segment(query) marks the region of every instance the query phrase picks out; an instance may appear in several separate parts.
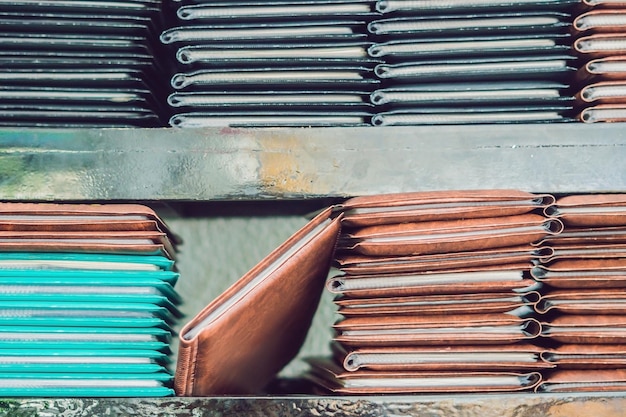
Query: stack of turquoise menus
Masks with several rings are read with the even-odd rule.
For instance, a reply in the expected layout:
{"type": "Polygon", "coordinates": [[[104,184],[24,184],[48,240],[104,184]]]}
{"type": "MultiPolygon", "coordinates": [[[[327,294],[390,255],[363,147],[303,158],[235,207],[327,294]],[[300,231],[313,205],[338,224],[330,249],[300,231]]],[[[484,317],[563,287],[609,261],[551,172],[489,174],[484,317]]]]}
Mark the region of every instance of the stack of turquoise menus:
{"type": "Polygon", "coordinates": [[[177,308],[180,300],[174,288],[178,275],[174,260],[178,240],[151,208],[133,204],[98,204],[0,203],[0,396],[135,397],[172,396],[170,363],[172,326],[180,314],[177,308]]]}

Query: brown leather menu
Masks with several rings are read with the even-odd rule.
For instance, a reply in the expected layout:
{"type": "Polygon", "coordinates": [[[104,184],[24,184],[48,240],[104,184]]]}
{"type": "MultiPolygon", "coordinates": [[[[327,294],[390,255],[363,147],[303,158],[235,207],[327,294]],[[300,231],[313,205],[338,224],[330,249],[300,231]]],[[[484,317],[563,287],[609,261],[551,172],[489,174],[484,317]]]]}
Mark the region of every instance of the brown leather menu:
{"type": "Polygon", "coordinates": [[[487,346],[483,345],[465,346],[428,346],[392,347],[344,349],[334,344],[334,356],[337,362],[342,364],[344,369],[352,372],[361,370],[384,371],[390,372],[397,371],[502,371],[515,371],[535,369],[548,369],[556,366],[552,363],[542,360],[541,355],[543,351],[540,347],[526,343],[507,344],[509,345],[487,346]]]}
{"type": "Polygon", "coordinates": [[[75,231],[158,231],[164,233],[173,244],[178,243],[179,239],[153,210],[146,206],[137,204],[80,204],[58,203],[14,203],[0,203],[0,231],[47,231],[52,232],[75,231]]]}
{"type": "Polygon", "coordinates": [[[599,344],[622,344],[626,343],[626,316],[622,315],[581,315],[569,314],[554,318],[546,322],[542,323],[542,336],[547,337],[554,341],[562,343],[599,344]]]}
{"type": "Polygon", "coordinates": [[[476,190],[436,191],[389,194],[358,197],[352,198],[336,207],[344,213],[343,224],[347,227],[359,227],[393,223],[435,221],[489,217],[508,216],[527,213],[537,209],[542,209],[549,205],[554,203],[554,196],[534,194],[517,190],[476,190]]]}
{"type": "Polygon", "coordinates": [[[59,231],[0,231],[0,251],[14,251],[18,252],[27,251],[50,252],[104,253],[162,255],[174,260],[176,256],[175,248],[165,233],[154,231],[71,231],[67,232],[59,231]]]}
{"type": "Polygon", "coordinates": [[[600,104],[582,109],[576,118],[585,123],[615,122],[626,122],[626,104],[600,104]]]}
{"type": "Polygon", "coordinates": [[[386,394],[415,393],[488,392],[513,391],[532,390],[541,380],[541,374],[537,372],[518,373],[514,372],[482,372],[456,371],[452,372],[434,371],[395,371],[391,372],[362,370],[352,372],[346,371],[339,365],[329,360],[317,359],[310,359],[311,369],[307,377],[330,392],[342,394],[365,394],[382,393],[386,394]]]}
{"type": "Polygon", "coordinates": [[[572,25],[574,30],[579,32],[600,33],[622,33],[626,31],[626,24],[624,23],[626,15],[626,11],[618,8],[613,8],[611,9],[593,9],[578,15],[574,18],[572,25]]]}
{"type": "Polygon", "coordinates": [[[297,354],[305,338],[324,286],[339,230],[341,216],[331,218],[331,209],[322,212],[270,254],[200,312],[184,326],[180,333],[180,347],[175,379],[176,394],[183,396],[201,396],[225,394],[248,394],[261,393],[270,380],[297,354]]]}
{"type": "Polygon", "coordinates": [[[622,369],[602,370],[558,370],[551,373],[545,377],[541,384],[536,387],[537,392],[592,392],[623,391],[626,387],[626,370],[622,369]]]}
{"type": "Polygon", "coordinates": [[[557,235],[549,235],[535,245],[539,247],[563,245],[590,245],[603,244],[610,245],[626,243],[626,226],[616,226],[614,227],[567,227],[564,231],[557,235]]]}
{"type": "Polygon", "coordinates": [[[580,289],[551,291],[541,297],[536,306],[538,312],[544,314],[551,311],[567,314],[626,314],[626,289],[615,288],[607,289],[596,289],[582,288],[580,289]]]}
{"type": "Polygon", "coordinates": [[[562,225],[557,219],[547,219],[542,215],[527,214],[515,216],[443,221],[392,224],[366,227],[343,233],[337,251],[352,251],[359,254],[371,256],[402,256],[431,254],[477,250],[526,244],[543,239],[546,235],[561,233],[562,225]]]}
{"type": "Polygon", "coordinates": [[[579,82],[594,82],[612,80],[624,80],[626,76],[626,55],[621,56],[608,56],[590,60],[582,64],[577,73],[576,77],[579,82]]]}
{"type": "Polygon", "coordinates": [[[572,259],[555,261],[547,265],[539,265],[531,269],[532,276],[538,281],[556,288],[624,288],[626,285],[626,258],[615,258],[613,259],[572,259]]]}
{"type": "Polygon", "coordinates": [[[583,36],[576,39],[573,44],[574,50],[584,56],[592,58],[598,58],[608,56],[620,56],[626,54],[626,33],[622,32],[618,33],[598,33],[587,36],[583,36]]]}
{"type": "Polygon", "coordinates": [[[507,344],[536,338],[541,333],[541,326],[535,319],[518,317],[512,314],[497,314],[479,314],[427,316],[395,316],[367,317],[349,317],[341,320],[334,325],[336,335],[333,339],[345,346],[366,347],[432,345],[464,345],[507,344]]]}
{"type": "Polygon", "coordinates": [[[587,369],[591,370],[604,369],[617,369],[626,367],[626,347],[621,344],[566,344],[556,348],[547,350],[541,353],[542,360],[546,362],[554,365],[559,369],[587,369]]]}
{"type": "Polygon", "coordinates": [[[519,265],[503,265],[465,270],[455,270],[432,273],[397,274],[367,275],[339,275],[329,278],[326,284],[327,289],[335,294],[358,298],[406,296],[445,294],[468,294],[484,292],[492,292],[512,291],[523,293],[537,289],[540,285],[527,274],[528,264],[519,265]]]}
{"type": "Polygon", "coordinates": [[[619,227],[626,225],[626,194],[598,194],[594,195],[572,195],[560,198],[554,207],[557,211],[553,214],[558,216],[563,223],[568,227],[608,227],[612,226],[619,227]]]}
{"type": "Polygon", "coordinates": [[[359,275],[418,272],[454,270],[476,268],[488,266],[515,264],[530,264],[532,260],[552,254],[552,250],[529,245],[523,245],[483,250],[426,255],[406,256],[372,256],[354,255],[350,253],[336,254],[335,259],[335,266],[346,274],[359,275]]]}
{"type": "Polygon", "coordinates": [[[521,308],[533,306],[539,299],[540,295],[535,291],[521,294],[511,290],[507,292],[458,294],[409,296],[370,298],[340,298],[335,300],[335,304],[339,307],[338,313],[347,317],[351,316],[412,315],[445,315],[468,314],[505,313],[521,308]]]}

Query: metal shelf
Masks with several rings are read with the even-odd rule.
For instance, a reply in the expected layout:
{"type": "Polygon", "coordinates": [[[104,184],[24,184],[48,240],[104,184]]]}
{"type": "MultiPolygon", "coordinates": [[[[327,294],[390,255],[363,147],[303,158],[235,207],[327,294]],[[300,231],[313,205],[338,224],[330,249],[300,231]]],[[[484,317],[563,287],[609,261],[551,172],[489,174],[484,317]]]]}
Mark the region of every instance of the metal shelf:
{"type": "Polygon", "coordinates": [[[336,198],[379,193],[408,191],[486,188],[516,188],[534,192],[570,193],[577,192],[613,192],[626,190],[626,124],[589,125],[580,123],[558,124],[434,126],[399,127],[242,129],[228,128],[202,129],[17,129],[5,128],[0,130],[0,195],[3,200],[90,200],[97,201],[132,200],[174,202],[291,201],[336,198]]]}
{"type": "Polygon", "coordinates": [[[556,416],[579,417],[599,416],[604,417],[622,417],[626,408],[626,396],[598,393],[581,395],[529,394],[427,396],[326,397],[300,396],[265,397],[154,398],[143,398],[27,399],[16,399],[0,400],[0,415],[6,417],[29,416],[50,417],[54,416],[75,417],[110,416],[148,416],[152,417],[189,416],[199,417],[220,416],[255,416],[298,417],[302,416],[335,417],[362,417],[395,416],[418,417],[551,417],[556,416]]]}

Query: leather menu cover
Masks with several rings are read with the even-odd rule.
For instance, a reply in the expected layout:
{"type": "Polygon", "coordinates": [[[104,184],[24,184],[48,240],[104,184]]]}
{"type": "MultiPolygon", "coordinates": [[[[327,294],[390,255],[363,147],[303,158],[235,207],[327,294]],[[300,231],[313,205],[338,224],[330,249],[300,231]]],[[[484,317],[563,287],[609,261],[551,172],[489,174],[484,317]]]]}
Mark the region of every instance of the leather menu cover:
{"type": "Polygon", "coordinates": [[[428,295],[445,294],[470,294],[480,292],[491,292],[514,291],[522,293],[534,290],[542,286],[527,274],[528,265],[509,265],[482,268],[478,269],[449,271],[437,273],[366,275],[336,275],[327,280],[326,287],[331,293],[344,295],[349,297],[362,298],[428,295]]]}
{"type": "Polygon", "coordinates": [[[414,192],[389,194],[355,197],[348,200],[335,207],[344,213],[343,224],[348,227],[359,227],[393,223],[452,220],[462,218],[466,219],[473,218],[507,216],[527,213],[537,209],[542,209],[555,202],[555,198],[550,195],[541,195],[515,190],[499,189],[497,190],[470,190],[414,192]]]}
{"type": "Polygon", "coordinates": [[[580,54],[587,57],[596,58],[607,56],[617,56],[626,54],[626,33],[620,32],[622,33],[603,33],[580,37],[574,41],[573,46],[574,50],[580,54]]]}
{"type": "Polygon", "coordinates": [[[580,195],[572,195],[564,197],[558,199],[554,207],[557,211],[553,214],[558,216],[565,225],[569,227],[595,227],[624,226],[626,223],[626,194],[584,194],[580,195]]]}
{"type": "Polygon", "coordinates": [[[577,102],[584,104],[622,104],[626,103],[626,82],[615,80],[603,81],[584,85],[576,95],[577,102]]]}
{"type": "Polygon", "coordinates": [[[359,317],[349,317],[341,320],[334,325],[336,334],[333,340],[345,346],[366,347],[433,345],[492,345],[512,343],[533,339],[539,336],[541,330],[541,326],[538,321],[532,318],[523,318],[510,314],[465,314],[467,315],[405,316],[359,317]]]}
{"type": "Polygon", "coordinates": [[[563,225],[556,219],[548,219],[541,215],[531,214],[486,218],[392,224],[366,227],[344,232],[338,246],[338,251],[352,251],[359,254],[373,256],[393,255],[398,256],[418,255],[477,250],[526,244],[543,239],[547,235],[560,233],[563,225]]]}
{"type": "Polygon", "coordinates": [[[586,63],[582,64],[576,75],[577,79],[582,82],[592,82],[604,80],[624,80],[626,76],[626,56],[608,56],[590,60],[586,63]]]}
{"type": "Polygon", "coordinates": [[[353,255],[349,253],[339,254],[335,257],[335,266],[346,274],[357,275],[382,274],[394,274],[417,272],[440,272],[500,265],[525,264],[530,265],[533,260],[542,257],[553,255],[552,248],[541,248],[530,245],[523,245],[478,251],[459,252],[429,255],[407,256],[371,256],[353,255]]]}
{"type": "Polygon", "coordinates": [[[180,335],[180,345],[175,381],[176,394],[183,396],[202,396],[224,394],[248,394],[259,393],[281,369],[297,354],[306,335],[321,295],[340,227],[341,216],[331,218],[331,210],[327,208],[276,249],[207,306],[182,328],[180,335]]]}
{"type": "Polygon", "coordinates": [[[172,243],[178,243],[179,239],[168,227],[160,217],[149,207],[137,204],[82,204],[48,203],[14,203],[0,203],[0,230],[4,231],[15,230],[25,231],[34,229],[52,231],[89,230],[105,230],[109,231],[122,230],[130,231],[137,230],[155,230],[165,233],[172,243]]]}
{"type": "Polygon", "coordinates": [[[622,226],[610,227],[567,227],[564,231],[557,235],[548,235],[542,241],[535,243],[538,247],[548,247],[562,245],[592,245],[590,244],[607,245],[622,244],[626,243],[626,227],[622,226]]]}
{"type": "Polygon", "coordinates": [[[535,389],[539,392],[594,392],[623,391],[626,386],[626,370],[622,369],[606,369],[602,370],[558,370],[545,377],[539,386],[535,389]]]}
{"type": "Polygon", "coordinates": [[[559,369],[587,369],[591,370],[602,369],[614,369],[626,367],[626,348],[620,344],[599,344],[595,345],[591,344],[565,344],[556,348],[547,350],[541,353],[542,360],[546,362],[554,365],[559,369]]]}
{"type": "Polygon", "coordinates": [[[569,314],[554,318],[547,322],[542,323],[542,336],[554,341],[564,343],[595,344],[608,344],[610,345],[626,343],[626,316],[622,315],[581,315],[569,314]]]}
{"type": "Polygon", "coordinates": [[[542,380],[539,372],[520,373],[516,372],[483,372],[401,371],[395,371],[391,372],[362,370],[353,372],[346,371],[337,364],[331,361],[317,358],[310,360],[311,369],[306,377],[317,384],[334,393],[345,394],[439,393],[462,392],[489,392],[530,390],[542,380]]]}
{"type": "Polygon", "coordinates": [[[541,359],[542,348],[528,343],[516,343],[516,344],[493,346],[477,345],[473,346],[393,347],[343,349],[341,346],[333,345],[334,355],[337,362],[342,364],[344,369],[352,372],[361,370],[382,371],[430,371],[434,372],[443,371],[518,371],[524,369],[542,369],[553,368],[555,365],[541,359]]]}
{"type": "Polygon", "coordinates": [[[616,258],[614,259],[576,259],[555,261],[547,265],[538,265],[531,270],[531,275],[538,281],[556,288],[622,288],[626,287],[626,259],[622,258],[616,258]]]}
{"type": "Polygon", "coordinates": [[[622,289],[612,288],[608,289],[593,290],[589,289],[551,291],[541,297],[540,301],[536,304],[536,308],[539,313],[544,314],[552,311],[567,314],[626,314],[626,290],[622,289]]]}
{"type": "Polygon", "coordinates": [[[583,109],[578,115],[577,118],[581,121],[585,123],[614,122],[626,122],[626,104],[601,104],[594,106],[583,109]]]}
{"type": "Polygon", "coordinates": [[[468,314],[506,313],[516,309],[531,306],[539,300],[539,293],[535,291],[521,294],[510,291],[508,292],[463,294],[430,295],[391,297],[369,298],[362,299],[354,298],[337,298],[334,303],[339,307],[337,312],[345,317],[354,316],[411,315],[445,315],[468,314]]]}
{"type": "Polygon", "coordinates": [[[579,32],[606,33],[623,33],[626,29],[626,11],[622,9],[593,9],[575,17],[573,21],[573,29],[579,32]]]}

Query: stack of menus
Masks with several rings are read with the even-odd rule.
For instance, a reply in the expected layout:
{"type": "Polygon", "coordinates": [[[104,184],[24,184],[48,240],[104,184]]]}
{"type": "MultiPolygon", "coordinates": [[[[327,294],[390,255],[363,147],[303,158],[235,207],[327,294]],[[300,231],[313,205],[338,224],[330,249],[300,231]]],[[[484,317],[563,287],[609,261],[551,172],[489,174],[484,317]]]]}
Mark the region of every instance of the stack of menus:
{"type": "Polygon", "coordinates": [[[172,26],[161,34],[161,42],[169,47],[171,56],[176,56],[176,69],[171,81],[173,91],[167,101],[172,110],[170,125],[179,127],[230,126],[355,126],[370,124],[371,115],[369,96],[374,86],[373,67],[376,62],[369,58],[365,21],[371,17],[374,6],[372,0],[275,0],[271,1],[237,0],[208,1],[204,0],[183,0],[168,3],[176,18],[167,25],[172,26]]]}
{"type": "Polygon", "coordinates": [[[579,1],[567,0],[462,0],[422,1],[378,0],[376,6],[380,16],[368,25],[374,44],[369,51],[372,58],[384,60],[374,71],[382,83],[381,88],[372,95],[372,103],[376,105],[377,112],[372,121],[375,126],[431,124],[505,123],[524,122],[556,122],[573,120],[573,96],[570,86],[575,67],[570,38],[571,8],[579,1]]]}
{"type": "Polygon", "coordinates": [[[577,92],[578,118],[584,123],[607,122],[621,122],[626,121],[626,1],[585,0],[582,12],[575,17],[573,27],[576,38],[574,45],[582,60],[577,78],[577,92]]]}
{"type": "Polygon", "coordinates": [[[38,203],[1,203],[0,210],[0,396],[77,397],[151,397],[173,395],[170,350],[172,326],[180,316],[177,306],[181,300],[174,289],[178,276],[174,263],[177,240],[152,210],[144,206],[128,204],[94,205],[38,203]]]}
{"type": "Polygon", "coordinates": [[[356,197],[347,201],[338,208],[344,215],[335,257],[336,266],[342,272],[328,280],[327,287],[334,295],[340,317],[334,325],[333,358],[312,358],[308,377],[321,387],[332,392],[350,394],[385,393],[497,392],[532,390],[541,382],[541,371],[552,366],[541,358],[541,347],[535,343],[542,329],[532,306],[541,298],[541,284],[532,279],[530,273],[540,254],[534,243],[562,231],[561,221],[544,215],[545,208],[554,202],[554,197],[513,190],[441,191],[356,197]]]}
{"type": "Polygon", "coordinates": [[[554,207],[554,215],[560,218],[566,227],[560,235],[550,236],[546,239],[546,244],[553,249],[552,256],[533,269],[533,274],[544,286],[544,294],[536,309],[541,314],[543,343],[551,349],[543,355],[556,367],[546,374],[539,390],[549,392],[578,391],[623,391],[626,382],[626,194],[604,194],[588,195],[583,194],[560,197],[554,207]]]}
{"type": "Polygon", "coordinates": [[[149,127],[161,125],[159,99],[152,92],[162,90],[161,72],[154,60],[155,53],[151,44],[160,11],[160,0],[114,0],[105,2],[85,0],[49,1],[11,0],[1,2],[0,11],[0,126],[43,127],[149,127]]]}

